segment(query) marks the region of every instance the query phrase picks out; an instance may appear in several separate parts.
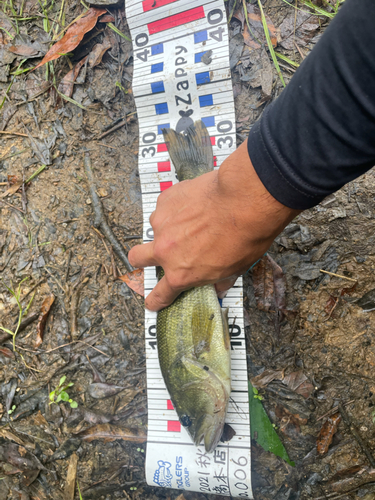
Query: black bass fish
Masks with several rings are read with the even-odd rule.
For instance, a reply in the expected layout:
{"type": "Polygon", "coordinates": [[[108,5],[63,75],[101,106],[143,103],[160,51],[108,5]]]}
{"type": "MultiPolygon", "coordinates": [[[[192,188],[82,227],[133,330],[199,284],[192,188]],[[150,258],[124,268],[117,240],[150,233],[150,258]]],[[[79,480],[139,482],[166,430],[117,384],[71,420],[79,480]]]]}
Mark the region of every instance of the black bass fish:
{"type": "MultiPolygon", "coordinates": [[[[157,338],[159,361],[162,374],[173,404],[178,414],[181,423],[187,430],[195,444],[199,445],[203,439],[206,452],[213,451],[221,438],[231,389],[230,345],[227,310],[221,309],[214,286],[208,285],[185,291],[169,306],[159,312],[157,316],[157,338]]],[[[181,135],[172,129],[164,129],[163,134],[179,181],[191,179],[213,170],[213,156],[211,142],[206,128],[202,121],[197,121],[181,135]]],[[[163,275],[160,269],[159,278],[163,275]]]]}

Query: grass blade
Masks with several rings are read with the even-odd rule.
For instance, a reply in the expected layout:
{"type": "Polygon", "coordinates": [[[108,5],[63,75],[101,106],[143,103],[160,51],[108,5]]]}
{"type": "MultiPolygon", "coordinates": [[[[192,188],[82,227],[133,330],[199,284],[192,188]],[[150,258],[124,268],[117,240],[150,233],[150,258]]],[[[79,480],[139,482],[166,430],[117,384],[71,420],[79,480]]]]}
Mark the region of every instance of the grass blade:
{"type": "Polygon", "coordinates": [[[294,67],[298,68],[300,66],[299,63],[297,63],[293,61],[283,54],[279,53],[275,51],[275,55],[280,59],[284,61],[294,67]]]}
{"type": "Polygon", "coordinates": [[[260,10],[263,27],[269,50],[275,67],[283,86],[285,87],[286,85],[277,60],[273,46],[271,40],[265,16],[262,5],[260,0],[258,0],[258,5],[260,10]]]}
{"type": "Polygon", "coordinates": [[[123,38],[129,41],[131,41],[132,40],[114,26],[113,23],[107,23],[108,26],[116,33],[123,38]]]}

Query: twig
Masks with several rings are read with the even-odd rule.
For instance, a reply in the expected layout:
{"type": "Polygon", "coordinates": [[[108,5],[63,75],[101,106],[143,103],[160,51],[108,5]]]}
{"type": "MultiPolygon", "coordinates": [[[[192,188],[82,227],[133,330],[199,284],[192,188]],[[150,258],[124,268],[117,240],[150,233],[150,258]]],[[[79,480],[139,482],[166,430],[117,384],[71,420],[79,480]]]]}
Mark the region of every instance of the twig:
{"type": "Polygon", "coordinates": [[[0,134],[9,135],[14,135],[24,137],[28,137],[28,135],[22,133],[6,131],[0,131],[0,134]]]}
{"type": "Polygon", "coordinates": [[[349,416],[344,408],[344,405],[340,403],[338,406],[341,415],[346,425],[350,431],[357,441],[363,452],[366,456],[370,463],[373,468],[375,468],[375,460],[369,449],[367,445],[361,437],[353,423],[350,420],[349,416]]]}
{"type": "MultiPolygon", "coordinates": [[[[320,421],[321,420],[327,416],[331,416],[330,415],[335,413],[340,410],[338,406],[336,406],[329,411],[317,419],[316,418],[316,422],[320,421]]],[[[346,406],[354,402],[355,401],[354,399],[349,401],[345,403],[344,402],[344,406],[346,406]]]]}
{"type": "Polygon", "coordinates": [[[331,276],[332,276],[344,279],[355,282],[359,281],[358,280],[334,273],[321,269],[320,268],[320,272],[327,274],[331,276]]]}
{"type": "Polygon", "coordinates": [[[23,214],[25,213],[24,211],[17,207],[16,207],[13,205],[9,203],[4,200],[1,199],[0,202],[4,203],[5,204],[11,208],[20,212],[23,214]]]}
{"type": "Polygon", "coordinates": [[[25,187],[25,172],[23,168],[22,190],[22,199],[21,197],[22,203],[22,208],[24,213],[28,212],[27,211],[27,201],[25,187]]]}
{"type": "Polygon", "coordinates": [[[7,266],[14,255],[18,250],[18,248],[15,248],[8,256],[8,257],[5,262],[0,268],[0,272],[4,271],[4,270],[7,266]]]}
{"type": "Polygon", "coordinates": [[[68,259],[66,269],[65,276],[65,280],[64,278],[65,283],[67,282],[69,275],[70,264],[72,256],[72,250],[69,250],[68,259]]]}
{"type": "Polygon", "coordinates": [[[89,153],[85,153],[84,160],[84,165],[89,185],[89,188],[94,210],[95,216],[94,226],[99,227],[112,246],[114,251],[125,266],[128,271],[131,272],[135,269],[130,264],[124,249],[112,231],[105,218],[102,204],[96,191],[89,153]]]}
{"type": "Polygon", "coordinates": [[[129,115],[128,117],[117,124],[108,130],[99,135],[96,139],[96,140],[100,140],[102,139],[111,133],[117,130],[125,125],[131,121],[133,117],[131,116],[133,115],[129,115]]]}
{"type": "Polygon", "coordinates": [[[86,271],[84,271],[81,276],[82,282],[77,281],[73,288],[74,290],[70,302],[70,314],[71,336],[72,341],[76,337],[77,337],[79,333],[78,326],[78,319],[77,314],[79,303],[80,294],[83,287],[87,282],[89,278],[85,278],[86,271]]]}

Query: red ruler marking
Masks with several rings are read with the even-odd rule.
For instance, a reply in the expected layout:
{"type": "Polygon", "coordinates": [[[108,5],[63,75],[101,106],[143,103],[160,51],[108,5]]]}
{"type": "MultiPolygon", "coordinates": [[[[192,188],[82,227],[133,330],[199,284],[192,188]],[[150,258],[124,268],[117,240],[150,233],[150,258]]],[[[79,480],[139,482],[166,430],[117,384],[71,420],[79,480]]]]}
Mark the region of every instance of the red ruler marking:
{"type": "Polygon", "coordinates": [[[150,35],[158,33],[174,27],[180,26],[195,20],[201,19],[205,17],[204,10],[202,6],[190,10],[153,22],[148,24],[148,30],[150,35]]]}
{"type": "Polygon", "coordinates": [[[167,181],[163,182],[160,182],[160,190],[163,191],[169,188],[173,185],[173,182],[171,181],[167,181]]]}
{"type": "Polygon", "coordinates": [[[216,143],[216,138],[214,137],[210,137],[211,145],[215,145],[216,143]]]}
{"type": "Polygon", "coordinates": [[[173,3],[178,0],[144,0],[142,3],[144,13],[145,12],[150,11],[171,3],[173,3]]]}
{"type": "Polygon", "coordinates": [[[162,172],[171,171],[171,168],[170,161],[167,161],[163,162],[158,162],[157,164],[158,172],[162,172]]]}
{"type": "Polygon", "coordinates": [[[167,402],[167,409],[169,410],[173,410],[174,408],[172,403],[171,400],[168,399],[167,402]]]}
{"type": "Polygon", "coordinates": [[[167,431],[172,432],[180,432],[181,430],[181,425],[179,421],[167,421],[167,431]]]}
{"type": "Polygon", "coordinates": [[[167,151],[167,147],[165,143],[161,143],[163,144],[158,144],[157,147],[157,152],[165,152],[167,151]]]}

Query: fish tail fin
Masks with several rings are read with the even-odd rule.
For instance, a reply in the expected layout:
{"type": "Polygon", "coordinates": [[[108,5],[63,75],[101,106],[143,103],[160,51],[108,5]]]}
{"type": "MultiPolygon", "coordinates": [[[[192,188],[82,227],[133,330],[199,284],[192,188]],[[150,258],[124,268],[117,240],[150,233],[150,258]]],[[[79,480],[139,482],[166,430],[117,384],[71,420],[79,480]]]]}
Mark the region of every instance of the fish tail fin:
{"type": "Polygon", "coordinates": [[[164,129],[162,130],[169,154],[176,170],[178,180],[181,181],[194,178],[198,176],[213,170],[213,155],[211,141],[206,127],[202,121],[198,120],[194,124],[187,128],[184,134],[178,133],[172,129],[164,129]]]}

